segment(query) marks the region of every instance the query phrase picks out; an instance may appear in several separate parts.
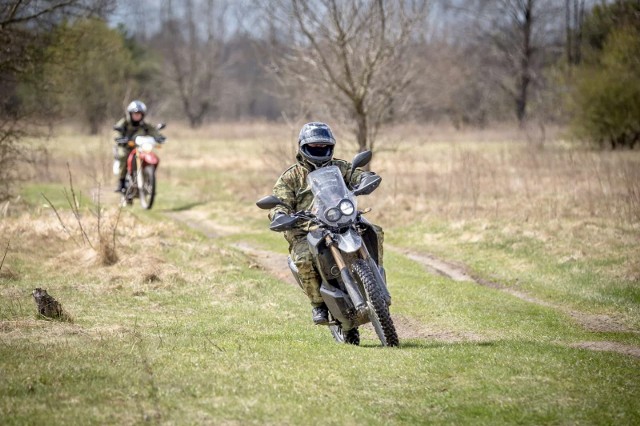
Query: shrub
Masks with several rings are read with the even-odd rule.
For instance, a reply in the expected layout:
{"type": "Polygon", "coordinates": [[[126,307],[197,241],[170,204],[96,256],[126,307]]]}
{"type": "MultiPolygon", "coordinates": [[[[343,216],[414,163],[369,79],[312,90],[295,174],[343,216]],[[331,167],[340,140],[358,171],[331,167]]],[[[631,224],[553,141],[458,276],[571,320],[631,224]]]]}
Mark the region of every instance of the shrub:
{"type": "Polygon", "coordinates": [[[599,66],[585,66],[577,72],[574,96],[574,117],[573,124],[576,134],[586,140],[597,143],[602,147],[609,145],[613,148],[624,147],[633,148],[640,140],[640,32],[630,27],[625,27],[612,32],[606,41],[599,66]]]}

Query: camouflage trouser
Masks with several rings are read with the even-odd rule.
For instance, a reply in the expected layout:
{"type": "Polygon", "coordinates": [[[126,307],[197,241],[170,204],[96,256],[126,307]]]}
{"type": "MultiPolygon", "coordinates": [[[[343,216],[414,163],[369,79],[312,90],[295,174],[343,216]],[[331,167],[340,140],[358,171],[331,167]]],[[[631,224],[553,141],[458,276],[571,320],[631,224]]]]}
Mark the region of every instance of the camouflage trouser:
{"type": "Polygon", "coordinates": [[[125,146],[117,145],[114,154],[114,156],[117,161],[119,161],[119,179],[125,179],[127,170],[127,161],[128,157],[132,150],[132,148],[125,146]]]}
{"type": "Polygon", "coordinates": [[[322,304],[323,300],[319,290],[320,289],[321,279],[313,264],[313,259],[306,236],[303,235],[298,237],[293,238],[290,244],[290,252],[291,258],[298,270],[298,273],[303,290],[309,298],[312,305],[317,306],[322,304]]]}
{"type": "MultiPolygon", "coordinates": [[[[287,238],[290,244],[289,249],[292,261],[296,265],[302,288],[305,293],[309,298],[312,305],[315,306],[321,305],[323,301],[320,291],[321,279],[313,264],[313,257],[305,234],[300,234],[287,238]]],[[[377,235],[379,243],[378,246],[378,253],[379,265],[382,266],[384,233],[381,227],[372,224],[372,227],[377,235]]]]}

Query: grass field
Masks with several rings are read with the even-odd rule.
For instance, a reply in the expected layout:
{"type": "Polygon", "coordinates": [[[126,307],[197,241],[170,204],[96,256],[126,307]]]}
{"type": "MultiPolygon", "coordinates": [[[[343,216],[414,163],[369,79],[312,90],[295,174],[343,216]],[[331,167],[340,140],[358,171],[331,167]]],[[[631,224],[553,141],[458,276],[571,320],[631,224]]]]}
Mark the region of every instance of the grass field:
{"type": "MultiPolygon", "coordinates": [[[[258,253],[278,253],[283,269],[287,245],[281,235],[268,231],[266,215],[253,202],[269,191],[292,157],[295,129],[264,124],[214,126],[196,131],[167,128],[168,142],[161,151],[157,203],[150,212],[135,206],[119,212],[112,185],[109,136],[89,138],[63,128],[52,140],[27,142],[47,145],[46,165],[32,171],[17,197],[0,206],[0,260],[7,250],[0,272],[0,424],[366,424],[640,424],[640,152],[593,152],[569,145],[558,133],[541,147],[510,131],[458,132],[426,128],[397,128],[385,134],[371,167],[384,177],[378,191],[360,199],[360,207],[372,207],[369,219],[385,227],[385,264],[393,300],[392,313],[401,341],[400,348],[381,348],[373,330],[364,327],[361,347],[335,344],[326,328],[312,326],[307,298],[258,253]],[[46,288],[71,316],[70,322],[39,319],[30,292],[37,287],[46,288]],[[420,258],[436,258],[472,278],[461,281],[431,272],[420,258]],[[117,263],[104,266],[102,247],[110,242],[115,225],[117,263]],[[79,203],[77,220],[65,197],[72,185],[79,203]],[[55,206],[58,217],[42,194],[55,206]]],[[[356,151],[340,138],[337,157],[350,159],[356,151]]]]}

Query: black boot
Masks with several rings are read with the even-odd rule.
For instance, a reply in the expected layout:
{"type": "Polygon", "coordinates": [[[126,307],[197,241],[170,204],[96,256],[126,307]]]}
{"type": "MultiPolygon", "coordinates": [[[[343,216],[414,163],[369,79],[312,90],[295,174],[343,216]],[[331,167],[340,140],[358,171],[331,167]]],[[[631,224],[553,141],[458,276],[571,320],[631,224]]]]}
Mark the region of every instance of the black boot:
{"type": "Polygon", "coordinates": [[[326,306],[327,305],[322,304],[321,306],[315,307],[313,308],[312,313],[313,322],[317,325],[325,324],[329,322],[328,315],[328,310],[326,306]]]}
{"type": "Polygon", "coordinates": [[[125,179],[120,179],[118,185],[114,191],[115,192],[124,192],[125,188],[125,179]]]}

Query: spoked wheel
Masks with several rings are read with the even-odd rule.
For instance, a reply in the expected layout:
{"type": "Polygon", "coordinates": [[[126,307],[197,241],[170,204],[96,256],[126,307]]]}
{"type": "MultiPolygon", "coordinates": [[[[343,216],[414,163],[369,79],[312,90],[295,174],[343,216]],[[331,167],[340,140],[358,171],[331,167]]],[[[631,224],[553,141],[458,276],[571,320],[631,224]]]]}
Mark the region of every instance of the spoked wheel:
{"type": "Polygon", "coordinates": [[[380,287],[376,280],[374,275],[366,261],[359,259],[353,264],[353,271],[363,285],[367,296],[367,302],[369,309],[369,317],[376,332],[383,346],[399,346],[399,340],[385,300],[380,287]]]}
{"type": "Polygon", "coordinates": [[[353,328],[347,331],[343,330],[341,324],[331,325],[329,327],[332,334],[335,340],[339,343],[351,344],[356,346],[360,344],[360,338],[358,328],[353,328]]]}
{"type": "Polygon", "coordinates": [[[150,165],[146,165],[142,170],[138,180],[139,194],[142,208],[146,209],[150,209],[153,204],[155,196],[155,167],[150,165]]]}
{"type": "Polygon", "coordinates": [[[135,196],[137,191],[137,187],[134,180],[131,175],[127,174],[125,180],[125,188],[122,194],[121,199],[121,205],[124,207],[132,204],[133,199],[135,196]]]}

